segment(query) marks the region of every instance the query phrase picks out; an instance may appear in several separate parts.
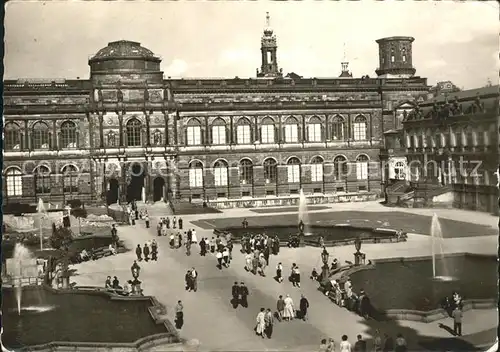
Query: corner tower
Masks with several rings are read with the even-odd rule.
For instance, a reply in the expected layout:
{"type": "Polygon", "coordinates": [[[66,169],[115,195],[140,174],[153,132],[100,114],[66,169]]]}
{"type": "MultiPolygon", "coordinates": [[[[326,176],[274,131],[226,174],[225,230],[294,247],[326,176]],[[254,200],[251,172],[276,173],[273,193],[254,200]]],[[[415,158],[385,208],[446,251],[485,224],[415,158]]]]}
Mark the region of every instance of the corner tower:
{"type": "Polygon", "coordinates": [[[278,77],[282,76],[282,72],[279,70],[277,60],[277,41],[272,29],[270,26],[270,16],[268,11],[266,14],[266,27],[264,31],[263,35],[261,39],[261,50],[262,60],[260,72],[257,69],[257,77],[278,77]]]}
{"type": "Polygon", "coordinates": [[[415,39],[412,37],[397,36],[375,40],[379,46],[379,67],[376,71],[376,74],[380,77],[409,78],[413,76],[416,71],[412,64],[412,43],[415,39]]]}

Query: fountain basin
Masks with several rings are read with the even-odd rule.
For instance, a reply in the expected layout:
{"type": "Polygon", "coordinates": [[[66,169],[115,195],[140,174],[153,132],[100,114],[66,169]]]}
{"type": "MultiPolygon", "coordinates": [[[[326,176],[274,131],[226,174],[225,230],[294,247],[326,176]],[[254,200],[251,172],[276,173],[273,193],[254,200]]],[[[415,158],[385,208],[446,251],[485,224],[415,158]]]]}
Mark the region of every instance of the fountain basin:
{"type": "MultiPolygon", "coordinates": [[[[406,240],[406,235],[399,237],[396,230],[360,226],[353,226],[348,224],[326,225],[313,225],[306,226],[307,232],[304,241],[306,245],[320,247],[320,237],[322,237],[325,246],[336,246],[353,244],[356,238],[360,238],[363,243],[382,243],[404,241],[406,240]]],[[[269,226],[251,226],[244,228],[240,226],[220,228],[214,230],[215,234],[231,233],[236,242],[245,235],[253,235],[265,233],[271,236],[278,236],[282,245],[286,245],[290,235],[299,233],[297,225],[278,225],[269,226]]]]}
{"type": "Polygon", "coordinates": [[[476,302],[490,307],[492,302],[496,307],[498,270],[497,256],[465,253],[444,255],[436,261],[441,266],[444,259],[449,270],[449,276],[432,278],[432,256],[425,257],[403,258],[394,258],[374,260],[372,265],[358,267],[345,274],[350,276],[355,292],[363,289],[370,298],[372,305],[378,312],[399,314],[404,315],[404,311],[423,316],[441,307],[442,300],[447,296],[451,296],[453,291],[459,292],[466,302],[476,302]]]}
{"type": "Polygon", "coordinates": [[[127,344],[155,335],[168,338],[173,342],[178,342],[178,337],[174,327],[167,321],[162,320],[155,314],[157,302],[153,297],[131,297],[111,296],[106,292],[72,290],[60,291],[44,286],[23,287],[21,314],[18,314],[14,289],[2,288],[3,312],[3,344],[7,349],[17,350],[31,346],[62,343],[67,344],[107,344],[111,346],[116,343],[127,344]]]}

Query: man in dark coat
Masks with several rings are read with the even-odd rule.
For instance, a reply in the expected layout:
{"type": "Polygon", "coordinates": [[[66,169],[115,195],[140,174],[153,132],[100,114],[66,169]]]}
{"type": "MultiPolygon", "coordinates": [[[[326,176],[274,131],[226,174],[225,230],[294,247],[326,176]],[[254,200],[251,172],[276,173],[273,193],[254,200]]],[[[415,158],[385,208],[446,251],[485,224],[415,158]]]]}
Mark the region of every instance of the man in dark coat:
{"type": "Polygon", "coordinates": [[[370,317],[370,301],[364,290],[360,290],[359,305],[359,312],[361,316],[367,319],[370,317]]]}
{"type": "Polygon", "coordinates": [[[144,244],[143,250],[144,258],[146,262],[150,260],[149,259],[150,250],[147,244],[144,244]]]}
{"type": "Polygon", "coordinates": [[[248,302],[247,298],[249,294],[249,291],[245,284],[242,281],[239,288],[239,298],[240,296],[239,303],[243,306],[241,307],[247,308],[248,306],[248,302]]]}
{"type": "Polygon", "coordinates": [[[190,230],[188,230],[186,234],[187,240],[187,241],[191,243],[192,241],[192,231],[190,230]]]}
{"type": "Polygon", "coordinates": [[[183,227],[183,222],[182,218],[180,218],[178,219],[178,223],[179,229],[181,229],[182,231],[183,227]]]}
{"type": "Polygon", "coordinates": [[[140,244],[138,244],[136,248],[136,253],[137,259],[138,261],[142,261],[142,250],[140,246],[140,244]]]}
{"type": "Polygon", "coordinates": [[[238,284],[238,282],[234,282],[234,284],[232,287],[232,298],[231,302],[234,309],[235,309],[238,307],[239,303],[240,287],[238,284]]]}
{"type": "Polygon", "coordinates": [[[199,244],[200,246],[200,254],[201,256],[205,256],[207,252],[207,245],[205,239],[206,238],[202,238],[202,239],[199,244]]]}
{"type": "Polygon", "coordinates": [[[192,276],[191,270],[188,270],[185,275],[185,287],[187,291],[191,291],[193,289],[193,285],[192,281],[193,277],[192,276]]]}
{"type": "Polygon", "coordinates": [[[299,303],[300,309],[300,318],[305,321],[307,320],[307,312],[309,307],[309,303],[307,299],[306,299],[304,295],[301,295],[300,304],[299,303]]]}
{"type": "Polygon", "coordinates": [[[157,243],[154,239],[151,245],[151,251],[152,259],[153,261],[157,261],[158,248],[157,243]]]}
{"type": "Polygon", "coordinates": [[[170,227],[170,219],[168,216],[165,220],[166,225],[169,230],[170,227]]]}

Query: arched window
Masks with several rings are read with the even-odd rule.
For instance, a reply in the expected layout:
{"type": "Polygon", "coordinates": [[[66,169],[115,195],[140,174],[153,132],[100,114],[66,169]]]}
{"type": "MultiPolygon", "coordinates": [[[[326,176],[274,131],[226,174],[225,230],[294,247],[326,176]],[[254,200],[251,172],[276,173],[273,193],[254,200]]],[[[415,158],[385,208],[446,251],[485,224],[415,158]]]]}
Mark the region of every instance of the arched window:
{"type": "Polygon", "coordinates": [[[391,63],[394,63],[395,61],[395,54],[394,49],[391,49],[391,63]]]}
{"type": "Polygon", "coordinates": [[[135,147],[143,145],[142,144],[142,140],[141,136],[142,132],[142,124],[138,119],[134,118],[132,118],[127,122],[126,126],[127,142],[127,146],[135,147]]]}
{"type": "Polygon", "coordinates": [[[73,165],[69,164],[69,165],[64,166],[62,170],[61,169],[63,176],[63,192],[67,194],[78,194],[79,190],[78,185],[78,172],[77,168],[73,165]]]}
{"type": "Polygon", "coordinates": [[[344,128],[344,119],[340,116],[335,116],[332,121],[332,140],[336,140],[341,141],[345,139],[344,128]]]}
{"type": "Polygon", "coordinates": [[[289,117],[285,122],[284,131],[284,141],[287,143],[297,143],[299,140],[299,124],[297,120],[293,117],[289,117]]]}
{"type": "Polygon", "coordinates": [[[338,180],[344,179],[347,176],[348,172],[348,166],[347,159],[343,156],[338,156],[334,158],[334,162],[335,178],[338,180]]]}
{"type": "Polygon", "coordinates": [[[300,178],[301,164],[299,159],[294,157],[293,157],[289,159],[287,163],[288,183],[300,183],[300,178]]]}
{"type": "Polygon", "coordinates": [[[367,180],[368,178],[368,168],[369,158],[365,155],[361,154],[363,155],[359,155],[356,159],[356,169],[357,179],[360,180],[367,180]]]}
{"type": "Polygon", "coordinates": [[[315,116],[310,119],[307,127],[308,129],[308,141],[311,142],[321,142],[323,138],[322,137],[322,127],[321,120],[317,117],[315,116]]]}
{"type": "Polygon", "coordinates": [[[395,163],[394,172],[395,170],[395,179],[401,180],[405,180],[406,178],[406,171],[405,173],[406,166],[404,162],[403,162],[400,161],[395,163]]]}
{"type": "Polygon", "coordinates": [[[358,141],[367,139],[367,121],[365,117],[361,116],[357,116],[354,121],[353,128],[354,140],[358,141]]]}
{"type": "Polygon", "coordinates": [[[107,146],[110,147],[116,147],[116,136],[115,132],[111,131],[109,131],[107,135],[107,146]]]}
{"type": "Polygon", "coordinates": [[[222,160],[219,160],[215,163],[214,168],[214,178],[215,186],[227,186],[228,182],[228,166],[226,162],[222,160]]]}
{"type": "Polygon", "coordinates": [[[202,143],[202,134],[201,123],[196,119],[192,119],[188,121],[186,129],[186,145],[190,146],[201,145],[202,143]]]}
{"type": "Polygon", "coordinates": [[[20,169],[12,167],[6,170],[5,174],[6,192],[7,197],[18,196],[22,196],[22,173],[20,169]]]}
{"type": "Polygon", "coordinates": [[[36,194],[49,194],[51,193],[51,189],[50,170],[45,166],[42,165],[37,167],[34,171],[34,177],[36,194]]]}
{"type": "Polygon", "coordinates": [[[152,137],[153,141],[153,145],[156,146],[161,146],[162,144],[162,132],[160,130],[156,129],[153,133],[152,137]]]}
{"type": "Polygon", "coordinates": [[[60,147],[63,148],[76,148],[77,146],[77,128],[75,123],[71,121],[66,121],[61,124],[60,141],[60,147]]]}
{"type": "Polygon", "coordinates": [[[189,179],[190,187],[193,188],[202,188],[203,186],[203,165],[201,162],[197,161],[192,161],[189,167],[189,179]]]}
{"type": "Polygon", "coordinates": [[[264,168],[264,177],[266,181],[266,183],[276,183],[277,179],[277,162],[273,159],[269,158],[269,159],[264,160],[263,164],[264,168]]]}
{"type": "Polygon", "coordinates": [[[266,118],[262,120],[262,121],[260,129],[261,133],[260,134],[261,139],[261,143],[266,144],[276,143],[275,125],[273,120],[269,118],[266,118]]]}
{"type": "Polygon", "coordinates": [[[245,118],[243,118],[238,121],[237,126],[236,140],[238,144],[250,144],[252,143],[252,139],[251,124],[249,120],[245,118]]]}
{"type": "Polygon", "coordinates": [[[323,182],[323,164],[324,160],[321,157],[317,156],[311,160],[311,181],[314,182],[323,182]]]}
{"type": "Polygon", "coordinates": [[[32,130],[32,149],[46,149],[50,148],[50,137],[49,128],[46,123],[40,121],[34,124],[32,130]]]}
{"type": "Polygon", "coordinates": [[[406,50],[407,49],[403,48],[401,53],[402,55],[402,60],[404,64],[407,60],[407,55],[406,50]]]}
{"type": "Polygon", "coordinates": [[[220,118],[216,118],[218,119],[215,119],[212,125],[212,144],[215,145],[224,145],[227,143],[226,132],[227,134],[226,128],[226,124],[224,120],[220,118]]]}
{"type": "Polygon", "coordinates": [[[4,131],[4,146],[5,150],[19,150],[21,147],[21,137],[20,128],[17,124],[12,122],[9,122],[5,124],[4,131]]]}
{"type": "Polygon", "coordinates": [[[243,184],[252,184],[253,182],[253,162],[248,159],[242,159],[240,163],[240,182],[243,184]]]}

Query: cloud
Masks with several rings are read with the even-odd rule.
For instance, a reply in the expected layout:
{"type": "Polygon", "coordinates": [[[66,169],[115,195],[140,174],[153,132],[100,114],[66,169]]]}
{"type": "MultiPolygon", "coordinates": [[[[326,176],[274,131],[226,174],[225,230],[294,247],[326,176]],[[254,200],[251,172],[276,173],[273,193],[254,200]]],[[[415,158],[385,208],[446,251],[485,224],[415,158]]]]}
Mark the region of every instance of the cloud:
{"type": "Polygon", "coordinates": [[[189,67],[189,66],[186,61],[179,59],[174,59],[166,69],[164,70],[165,76],[177,77],[181,76],[187,72],[189,67]]]}

